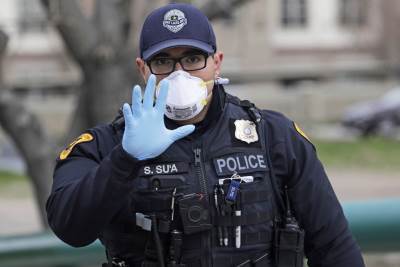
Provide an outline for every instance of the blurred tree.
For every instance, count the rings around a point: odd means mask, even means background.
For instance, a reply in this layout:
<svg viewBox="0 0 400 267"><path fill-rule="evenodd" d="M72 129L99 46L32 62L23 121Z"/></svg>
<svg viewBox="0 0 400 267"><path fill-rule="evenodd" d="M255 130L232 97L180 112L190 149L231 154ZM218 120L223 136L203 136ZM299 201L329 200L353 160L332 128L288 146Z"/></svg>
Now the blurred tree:
<svg viewBox="0 0 400 267"><path fill-rule="evenodd" d="M26 164L28 174L33 184L34 191L40 211L41 219L43 226L47 225L47 221L45 215L45 203L47 195L50 190L55 148L51 140L47 137L44 129L40 123L37 117L28 111L21 102L6 89L2 81L2 72L0 69L0 124L16 145ZM2 58L6 48L8 39L6 34L0 30L0 62L2 62Z"/></svg>
<svg viewBox="0 0 400 267"><path fill-rule="evenodd" d="M58 30L70 55L78 64L83 75L83 80L79 93L78 100L66 138L70 140L79 135L82 131L99 123L107 123L116 116L116 112L123 102L129 101L132 85L138 83L140 79L135 67L135 58L138 53L138 42L139 32L145 15L158 6L167 3L167 0L79 0L41 0L51 21ZM46 137L45 131L35 116L25 109L22 103L18 102L12 95L0 89L0 123L14 142L26 162L29 177L32 179L41 213L42 223L46 226L45 202L50 190L55 154L59 149L55 147L55 142ZM212 19L230 16L235 8L252 0L209 0L202 3L201 9ZM0 48L5 48L6 38L4 34L4 40L0 37ZM173 1L177 2L200 2L198 1ZM64 139L61 143L66 144Z"/></svg>

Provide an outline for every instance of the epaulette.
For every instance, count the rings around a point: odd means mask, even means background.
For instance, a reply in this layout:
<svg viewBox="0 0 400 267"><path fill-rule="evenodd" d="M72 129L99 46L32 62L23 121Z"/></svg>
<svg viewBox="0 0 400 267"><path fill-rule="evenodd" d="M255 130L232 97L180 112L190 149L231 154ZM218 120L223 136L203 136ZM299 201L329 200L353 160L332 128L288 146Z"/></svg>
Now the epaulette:
<svg viewBox="0 0 400 267"><path fill-rule="evenodd" d="M254 122L258 123L260 122L262 118L260 110L256 107L254 103L253 103L248 100L241 100L237 97L229 94L226 94L226 100L231 103L238 105L242 107L248 111L249 115Z"/></svg>

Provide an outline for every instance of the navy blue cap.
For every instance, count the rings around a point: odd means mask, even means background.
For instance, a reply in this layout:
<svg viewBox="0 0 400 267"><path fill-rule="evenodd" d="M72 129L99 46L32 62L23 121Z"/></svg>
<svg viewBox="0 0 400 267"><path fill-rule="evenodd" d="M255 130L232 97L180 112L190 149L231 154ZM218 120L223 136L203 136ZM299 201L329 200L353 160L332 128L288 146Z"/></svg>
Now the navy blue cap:
<svg viewBox="0 0 400 267"><path fill-rule="evenodd" d="M163 49L181 46L187 46L196 48L208 53L214 53L216 50L216 39L211 25L207 17L198 9L192 5L180 3L172 3L157 9L151 12L146 19L143 25L140 38L140 55L145 61Z"/></svg>

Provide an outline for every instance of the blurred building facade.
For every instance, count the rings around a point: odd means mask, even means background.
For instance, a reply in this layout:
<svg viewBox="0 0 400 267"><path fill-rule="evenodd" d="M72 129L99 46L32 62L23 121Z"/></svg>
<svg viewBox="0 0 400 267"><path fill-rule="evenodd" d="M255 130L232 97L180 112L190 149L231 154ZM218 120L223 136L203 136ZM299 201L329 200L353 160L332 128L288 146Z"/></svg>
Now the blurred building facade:
<svg viewBox="0 0 400 267"><path fill-rule="evenodd" d="M399 65L399 58L400 46L397 41L399 33L396 29L400 18L400 1L392 0L276 0L256 0L234 12L230 19L216 23L220 46L226 53L225 69L232 73L246 72L248 74L240 78L248 80L277 79L289 82L294 79L321 79L342 76L378 77L395 74Z"/></svg>
<svg viewBox="0 0 400 267"><path fill-rule="evenodd" d="M80 75L77 67L65 52L63 42L56 31L50 25L39 0L1 0L0 17L0 27L9 37L9 42L7 48L7 53L3 63L4 79L6 84L13 89L25 91L33 89L44 90L58 88L62 89L77 85L80 79Z"/></svg>
<svg viewBox="0 0 400 267"><path fill-rule="evenodd" d="M384 77L397 74L400 60L400 46L397 41L400 33L396 30L400 17L400 1L394 0L253 0L234 10L227 10L227 17L214 23L219 47L225 54L224 73L234 81L256 81L261 82L266 80L279 81L286 83L299 80L318 80L339 77ZM79 84L80 76L78 69L67 55L62 42L57 33L50 26L38 0L3 0L0 11L0 26L10 37L7 56L4 63L5 82L14 88L62 88ZM93 0L80 0L81 3L89 3ZM200 6L204 1L193 1Z"/></svg>

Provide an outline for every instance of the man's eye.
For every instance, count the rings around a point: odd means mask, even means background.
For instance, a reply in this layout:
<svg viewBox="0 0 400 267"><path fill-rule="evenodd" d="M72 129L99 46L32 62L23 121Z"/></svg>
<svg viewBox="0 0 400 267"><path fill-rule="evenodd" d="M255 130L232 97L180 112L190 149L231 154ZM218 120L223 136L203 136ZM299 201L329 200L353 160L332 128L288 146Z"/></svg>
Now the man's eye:
<svg viewBox="0 0 400 267"><path fill-rule="evenodd" d="M158 58L153 61L155 65L167 65L171 63L171 59L165 58Z"/></svg>
<svg viewBox="0 0 400 267"><path fill-rule="evenodd" d="M197 62L201 61L201 56L199 55L191 55L193 56L189 56L185 58L185 62L188 63L192 64L195 63L199 63Z"/></svg>

